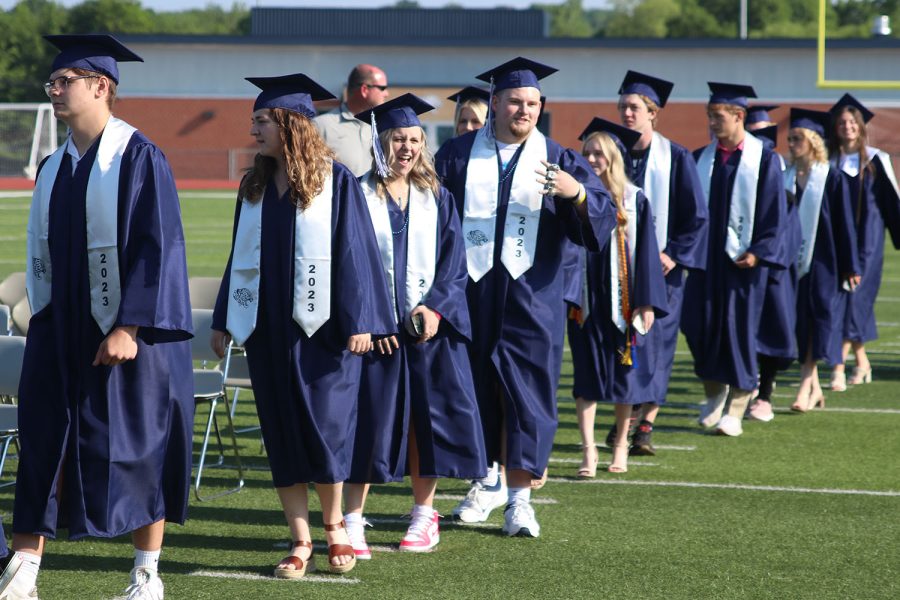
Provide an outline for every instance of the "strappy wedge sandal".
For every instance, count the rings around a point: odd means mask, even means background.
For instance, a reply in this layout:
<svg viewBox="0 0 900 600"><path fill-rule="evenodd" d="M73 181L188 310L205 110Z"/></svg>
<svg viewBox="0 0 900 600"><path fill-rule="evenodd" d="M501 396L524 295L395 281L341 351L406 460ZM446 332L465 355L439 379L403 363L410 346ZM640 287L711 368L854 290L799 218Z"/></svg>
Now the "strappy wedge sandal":
<svg viewBox="0 0 900 600"><path fill-rule="evenodd" d="M328 544L328 568L330 572L339 574L346 573L353 569L356 564L356 555L351 544ZM324 524L324 531L336 531L346 528L346 522L342 519L339 523L333 524ZM341 556L345 556L350 558L351 560L345 564L337 565L333 564L333 559Z"/></svg>
<svg viewBox="0 0 900 600"><path fill-rule="evenodd" d="M296 541L292 543L292 548L302 547L309 548L310 552L309 558L305 561L297 556L289 555L280 561L274 570L274 577L284 579L299 579L304 577L307 572L315 572L315 566L312 552L313 546L311 541ZM281 564L290 565L284 567L280 566Z"/></svg>

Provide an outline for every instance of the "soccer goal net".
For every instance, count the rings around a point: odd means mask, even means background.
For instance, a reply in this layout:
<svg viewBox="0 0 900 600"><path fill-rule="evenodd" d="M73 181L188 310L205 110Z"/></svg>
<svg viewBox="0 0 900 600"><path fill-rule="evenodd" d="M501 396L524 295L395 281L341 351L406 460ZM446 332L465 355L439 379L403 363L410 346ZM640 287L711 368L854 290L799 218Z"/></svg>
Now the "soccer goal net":
<svg viewBox="0 0 900 600"><path fill-rule="evenodd" d="M41 160L55 150L59 144L57 123L49 103L0 103L0 177L25 177L34 179Z"/></svg>

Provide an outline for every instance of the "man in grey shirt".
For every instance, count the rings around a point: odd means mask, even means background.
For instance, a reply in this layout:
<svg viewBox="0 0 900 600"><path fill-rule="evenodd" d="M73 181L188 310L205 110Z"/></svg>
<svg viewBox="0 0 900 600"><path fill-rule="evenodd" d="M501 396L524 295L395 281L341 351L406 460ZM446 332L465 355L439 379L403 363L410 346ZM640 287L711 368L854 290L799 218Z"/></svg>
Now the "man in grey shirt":
<svg viewBox="0 0 900 600"><path fill-rule="evenodd" d="M314 121L325 142L337 154L337 160L345 165L358 177L370 170L372 162L371 147L371 125L355 119L354 115L382 104L388 98L387 79L384 71L374 65L360 64L351 71L347 83L346 99L339 108L316 117Z"/></svg>

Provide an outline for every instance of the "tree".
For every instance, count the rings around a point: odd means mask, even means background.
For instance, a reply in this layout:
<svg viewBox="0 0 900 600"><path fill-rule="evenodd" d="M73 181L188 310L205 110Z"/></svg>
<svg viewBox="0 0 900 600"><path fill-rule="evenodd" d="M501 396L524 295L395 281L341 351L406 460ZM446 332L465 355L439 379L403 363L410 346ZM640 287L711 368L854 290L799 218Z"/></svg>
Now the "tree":
<svg viewBox="0 0 900 600"><path fill-rule="evenodd" d="M3 91L0 95L0 100L10 102L47 100L41 85L47 79L56 50L41 37L45 31L62 32L67 31L67 12L64 7L50 0L23 0L7 12L0 11L0 87Z"/></svg>
<svg viewBox="0 0 900 600"><path fill-rule="evenodd" d="M69 15L71 31L88 32L135 33L151 33L154 29L153 14L141 6L139 0L88 0L72 8Z"/></svg>
<svg viewBox="0 0 900 600"><path fill-rule="evenodd" d="M606 32L607 37L637 37L664 38L668 36L668 22L678 17L681 13L681 7L677 0L614 0L614 14L607 23Z"/></svg>
<svg viewBox="0 0 900 600"><path fill-rule="evenodd" d="M536 4L531 6L532 9L541 9L550 16L550 37L557 37L580 38L593 36L595 32L583 8L581 0L567 0L560 4Z"/></svg>

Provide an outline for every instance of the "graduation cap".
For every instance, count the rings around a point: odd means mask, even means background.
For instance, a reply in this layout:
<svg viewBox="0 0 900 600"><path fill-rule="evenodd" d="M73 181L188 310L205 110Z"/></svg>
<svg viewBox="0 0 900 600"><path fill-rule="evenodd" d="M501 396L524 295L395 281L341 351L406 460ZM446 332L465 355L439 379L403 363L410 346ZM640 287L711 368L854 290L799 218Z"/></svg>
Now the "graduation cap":
<svg viewBox="0 0 900 600"><path fill-rule="evenodd" d="M365 122L370 122L374 119L377 128L382 131L395 128L421 126L418 116L436 108L410 92L355 115L356 118Z"/></svg>
<svg viewBox="0 0 900 600"><path fill-rule="evenodd" d="M790 128L802 128L810 130L825 138L831 117L829 112L818 111L799 108L791 108L790 113Z"/></svg>
<svg viewBox="0 0 900 600"><path fill-rule="evenodd" d="M853 107L859 110L863 118L864 123L868 123L875 115L853 96L846 92L829 110L830 113L834 119L842 112L844 108Z"/></svg>
<svg viewBox="0 0 900 600"><path fill-rule="evenodd" d="M749 107L747 113L745 121L745 125L748 125L761 122L773 122L768 113L768 112L777 109L781 105L754 105Z"/></svg>
<svg viewBox="0 0 900 600"><path fill-rule="evenodd" d="M735 105L745 109L749 108L747 98L753 98L757 97L755 92L752 86L747 85L713 82L708 82L711 93L709 104L726 104Z"/></svg>
<svg viewBox="0 0 900 600"><path fill-rule="evenodd" d="M482 81L492 84L492 93L506 89L529 87L540 88L538 81L558 71L557 69L522 57L518 57L480 74L476 78Z"/></svg>
<svg viewBox="0 0 900 600"><path fill-rule="evenodd" d="M142 58L127 48L113 36L105 34L72 34L68 35L45 35L43 38L61 50L52 63L51 72L61 69L82 69L103 74L118 84L119 78L117 62L143 62Z"/></svg>
<svg viewBox="0 0 900 600"><path fill-rule="evenodd" d="M624 79L618 91L619 95L630 94L637 94L646 96L654 102L660 108L664 107L675 84L671 82L637 72L629 70L626 74Z"/></svg>
<svg viewBox="0 0 900 600"><path fill-rule="evenodd" d="M262 90L256 99L253 110L281 108L311 118L316 117L316 111L313 105L313 101L332 99L336 97L303 73L297 73L288 75L269 77L249 77L245 79Z"/></svg>
<svg viewBox="0 0 900 600"><path fill-rule="evenodd" d="M488 103L490 96L490 91L482 87L472 86L468 86L448 96L448 99L457 103L458 104L471 99L476 99L481 100L486 103Z"/></svg>
<svg viewBox="0 0 900 600"><path fill-rule="evenodd" d="M407 93L371 109L366 110L355 115L355 118L371 124L373 153L378 173L382 178L386 178L390 172L379 139L379 128L383 131L396 128L422 126L418 116L435 108L417 96L411 93Z"/></svg>
<svg viewBox="0 0 900 600"><path fill-rule="evenodd" d="M589 136L594 133L604 133L610 136L624 157L627 153L637 142L641 137L641 133L627 128L616 123L597 117L595 117L580 135L579 140L584 141Z"/></svg>
<svg viewBox="0 0 900 600"><path fill-rule="evenodd" d="M776 124L770 126L755 130L751 132L755 137L771 141L773 148L777 146L778 125Z"/></svg>

